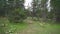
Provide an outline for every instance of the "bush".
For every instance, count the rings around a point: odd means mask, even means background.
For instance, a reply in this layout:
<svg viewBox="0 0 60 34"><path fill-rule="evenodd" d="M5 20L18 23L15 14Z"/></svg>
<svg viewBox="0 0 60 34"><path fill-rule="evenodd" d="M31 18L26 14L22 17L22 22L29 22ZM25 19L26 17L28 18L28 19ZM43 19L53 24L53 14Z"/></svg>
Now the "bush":
<svg viewBox="0 0 60 34"><path fill-rule="evenodd" d="M8 18L10 22L13 22L18 23L23 21L26 17L26 11L25 11L21 9L17 9L13 11L9 14Z"/></svg>
<svg viewBox="0 0 60 34"><path fill-rule="evenodd" d="M9 22L7 18L3 17L5 18L1 17L3 18L0 18L0 34L6 34L4 33L8 30L6 29Z"/></svg>

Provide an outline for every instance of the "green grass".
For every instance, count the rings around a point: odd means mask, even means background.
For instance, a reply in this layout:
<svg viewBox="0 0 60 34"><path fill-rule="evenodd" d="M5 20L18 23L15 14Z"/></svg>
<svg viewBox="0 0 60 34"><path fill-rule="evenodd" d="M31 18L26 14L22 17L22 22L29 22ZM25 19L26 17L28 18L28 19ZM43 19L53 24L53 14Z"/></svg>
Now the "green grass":
<svg viewBox="0 0 60 34"><path fill-rule="evenodd" d="M18 31L22 31L22 30L26 29L27 26L26 23L21 22L23 23L11 23L7 20L9 19L4 18L0 18L0 24L6 24L4 26L0 26L0 34L7 34L5 33L12 34L10 33L14 34L18 32Z"/></svg>
<svg viewBox="0 0 60 34"><path fill-rule="evenodd" d="M31 20L32 23L28 25L28 27L24 33L27 34L25 33L32 34L60 34L60 24L52 24L51 21L46 22L48 23L38 21L34 21L35 19L34 20L30 19L28 19L29 23ZM42 20L42 19L41 18L41 20ZM28 31L28 32L27 33L27 31Z"/></svg>
<svg viewBox="0 0 60 34"><path fill-rule="evenodd" d="M26 33L31 34L60 34L60 24L55 24L45 23L41 22L40 24L40 22L31 20L31 22L35 22L34 23L28 24L24 23L27 21L20 23L11 23L7 20L9 19L4 18L0 18L0 25L2 24L4 24L6 25L1 27L1 25L0 28L0 34L7 34L5 33L12 34L17 34L15 33L19 34L23 33L24 30L24 34L28 34ZM27 29L27 27L28 27L28 28ZM28 31L30 32L27 32Z"/></svg>
<svg viewBox="0 0 60 34"><path fill-rule="evenodd" d="M33 31L29 33L31 34L60 34L60 25L52 24L47 25L49 24L40 25L39 23L38 23L34 23L36 24L31 24L30 26L30 30L31 30Z"/></svg>

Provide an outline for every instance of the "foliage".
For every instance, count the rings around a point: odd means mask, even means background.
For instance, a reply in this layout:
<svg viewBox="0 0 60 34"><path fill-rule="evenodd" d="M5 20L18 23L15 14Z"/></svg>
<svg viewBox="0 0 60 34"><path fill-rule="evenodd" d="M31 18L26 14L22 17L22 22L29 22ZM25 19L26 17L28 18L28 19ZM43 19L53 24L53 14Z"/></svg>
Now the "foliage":
<svg viewBox="0 0 60 34"><path fill-rule="evenodd" d="M25 18L26 20L26 12L24 10L20 9L15 9L15 10L11 12L11 13L8 17L8 19L12 22L22 22Z"/></svg>
<svg viewBox="0 0 60 34"><path fill-rule="evenodd" d="M14 34L23 30L26 30L24 29L28 26L27 25L25 22L19 23L10 23L8 19L6 18L0 18L0 34ZM5 25L2 25L3 24Z"/></svg>
<svg viewBox="0 0 60 34"><path fill-rule="evenodd" d="M12 22L17 22L15 23L19 22L22 22L26 17L26 12L24 10L24 4L23 6L24 0L20 1L22 0L14 0L12 1L12 0L7 2L10 3L6 5L8 5L7 8L9 9L8 12L7 16L9 21Z"/></svg>
<svg viewBox="0 0 60 34"><path fill-rule="evenodd" d="M54 12L53 10L54 13L52 13L56 15L55 16L57 22L60 22L60 3L59 5L60 1L60 0L51 0L51 3L53 7Z"/></svg>
<svg viewBox="0 0 60 34"><path fill-rule="evenodd" d="M0 34L5 34L6 29L4 28L8 26L6 25L10 25L8 24L9 22L10 21L6 18L2 18L4 17L0 18Z"/></svg>

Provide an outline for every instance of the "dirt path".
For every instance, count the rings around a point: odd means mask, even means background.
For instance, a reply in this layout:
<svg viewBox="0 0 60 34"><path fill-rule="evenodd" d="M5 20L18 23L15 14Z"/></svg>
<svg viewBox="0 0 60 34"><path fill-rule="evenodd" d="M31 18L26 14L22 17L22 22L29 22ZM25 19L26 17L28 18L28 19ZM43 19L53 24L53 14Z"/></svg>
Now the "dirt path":
<svg viewBox="0 0 60 34"><path fill-rule="evenodd" d="M27 28L24 30L20 32L18 30L19 33L16 34L60 34L60 29L58 29L48 26L50 24L47 25L46 23L44 26L44 23L40 23L35 21L27 20L26 22L28 23Z"/></svg>
<svg viewBox="0 0 60 34"><path fill-rule="evenodd" d="M22 31L20 34L60 34L60 33L59 33L60 29L51 28L40 26L39 24L35 23L33 24L29 24L26 29L27 30Z"/></svg>
<svg viewBox="0 0 60 34"><path fill-rule="evenodd" d="M25 31L24 29L20 34L37 34L34 32L38 31L38 30L40 27L39 28L37 23L34 22L36 21L31 21L30 19L26 19L28 20L26 21L28 25Z"/></svg>
<svg viewBox="0 0 60 34"><path fill-rule="evenodd" d="M20 34L30 34L32 32L32 28L31 25L28 25L25 31L24 29Z"/></svg>
<svg viewBox="0 0 60 34"><path fill-rule="evenodd" d="M20 34L36 34L41 31L39 30L42 29L40 26L37 25L39 24L32 23L34 24L29 24L26 29L27 30L22 31Z"/></svg>

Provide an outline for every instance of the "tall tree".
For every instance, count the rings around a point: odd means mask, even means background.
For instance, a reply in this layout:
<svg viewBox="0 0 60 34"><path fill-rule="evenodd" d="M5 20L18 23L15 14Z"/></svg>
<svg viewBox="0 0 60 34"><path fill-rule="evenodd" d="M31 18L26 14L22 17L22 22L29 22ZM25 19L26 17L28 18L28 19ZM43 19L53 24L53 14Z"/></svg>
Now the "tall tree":
<svg viewBox="0 0 60 34"><path fill-rule="evenodd" d="M24 19L26 18L26 12L24 10L24 0L14 0L12 1L13 0L9 1L10 3L9 9L10 8L9 16L8 16L10 21L12 22L12 21L16 22L20 22ZM11 4L11 2L12 2L12 3Z"/></svg>
<svg viewBox="0 0 60 34"><path fill-rule="evenodd" d="M8 18L11 22L14 21L18 22L20 20L21 22L24 18L25 20L26 13L24 7L24 0L0 0L0 16L4 16L8 17Z"/></svg>
<svg viewBox="0 0 60 34"><path fill-rule="evenodd" d="M47 15L47 3L46 5L47 0L41 0L41 13L44 23L46 21Z"/></svg>
<svg viewBox="0 0 60 34"><path fill-rule="evenodd" d="M59 5L60 1L60 0L51 0L51 3L53 7L54 13L55 18L56 22L60 22L60 3Z"/></svg>

